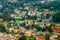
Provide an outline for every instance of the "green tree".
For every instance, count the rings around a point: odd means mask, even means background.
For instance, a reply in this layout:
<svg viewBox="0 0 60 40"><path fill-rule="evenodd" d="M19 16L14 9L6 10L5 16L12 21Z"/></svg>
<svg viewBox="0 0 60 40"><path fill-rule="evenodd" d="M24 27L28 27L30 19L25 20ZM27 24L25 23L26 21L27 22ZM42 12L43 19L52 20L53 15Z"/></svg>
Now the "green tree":
<svg viewBox="0 0 60 40"><path fill-rule="evenodd" d="M54 15L53 16L53 22L55 22L60 23L60 12L58 12Z"/></svg>
<svg viewBox="0 0 60 40"><path fill-rule="evenodd" d="M6 32L6 30L4 25L0 24L0 32Z"/></svg>
<svg viewBox="0 0 60 40"><path fill-rule="evenodd" d="M21 35L23 35L18 39L21 40L26 40L26 36L22 33Z"/></svg>
<svg viewBox="0 0 60 40"><path fill-rule="evenodd" d="M30 39L32 40L36 40L34 36L32 34Z"/></svg>
<svg viewBox="0 0 60 40"><path fill-rule="evenodd" d="M7 13L3 13L2 16L3 20L5 21L10 19L10 15Z"/></svg>
<svg viewBox="0 0 60 40"><path fill-rule="evenodd" d="M58 35L57 40L60 40L60 35Z"/></svg>
<svg viewBox="0 0 60 40"><path fill-rule="evenodd" d="M50 40L50 35L48 34L45 35L45 40Z"/></svg>
<svg viewBox="0 0 60 40"><path fill-rule="evenodd" d="M51 15L52 14L47 14L46 17L48 20L49 18Z"/></svg>
<svg viewBox="0 0 60 40"><path fill-rule="evenodd" d="M11 23L9 22L7 22L7 28L10 28L11 27Z"/></svg>

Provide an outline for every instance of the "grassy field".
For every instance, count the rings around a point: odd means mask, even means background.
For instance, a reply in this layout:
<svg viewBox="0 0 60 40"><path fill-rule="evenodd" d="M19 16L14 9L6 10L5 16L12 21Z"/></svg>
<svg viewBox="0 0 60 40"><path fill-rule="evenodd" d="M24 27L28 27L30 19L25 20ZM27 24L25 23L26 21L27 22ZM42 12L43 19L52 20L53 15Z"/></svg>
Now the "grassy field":
<svg viewBox="0 0 60 40"><path fill-rule="evenodd" d="M16 22L24 22L24 20L16 20Z"/></svg>

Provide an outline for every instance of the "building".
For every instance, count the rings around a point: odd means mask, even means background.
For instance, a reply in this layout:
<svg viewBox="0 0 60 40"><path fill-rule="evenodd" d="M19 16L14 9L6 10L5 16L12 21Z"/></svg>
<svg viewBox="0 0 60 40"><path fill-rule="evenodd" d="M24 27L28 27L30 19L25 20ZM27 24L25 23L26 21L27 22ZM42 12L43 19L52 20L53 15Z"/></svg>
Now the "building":
<svg viewBox="0 0 60 40"><path fill-rule="evenodd" d="M59 26L54 27L56 28L52 27L52 31L55 32L60 33L60 26Z"/></svg>
<svg viewBox="0 0 60 40"><path fill-rule="evenodd" d="M28 20L28 24L33 24L34 23L33 20Z"/></svg>
<svg viewBox="0 0 60 40"><path fill-rule="evenodd" d="M38 36L37 35L36 40L44 40L45 38L45 36Z"/></svg>
<svg viewBox="0 0 60 40"><path fill-rule="evenodd" d="M8 0L8 2L17 2L17 0Z"/></svg>

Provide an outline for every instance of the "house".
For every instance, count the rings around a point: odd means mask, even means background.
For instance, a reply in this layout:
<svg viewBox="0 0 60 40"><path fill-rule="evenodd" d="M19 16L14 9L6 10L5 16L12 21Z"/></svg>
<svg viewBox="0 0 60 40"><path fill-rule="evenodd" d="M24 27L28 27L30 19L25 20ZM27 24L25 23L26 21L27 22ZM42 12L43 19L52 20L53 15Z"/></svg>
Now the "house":
<svg viewBox="0 0 60 40"><path fill-rule="evenodd" d="M28 20L28 24L33 24L34 23L33 20Z"/></svg>
<svg viewBox="0 0 60 40"><path fill-rule="evenodd" d="M0 9L2 9L3 5L0 5Z"/></svg>
<svg viewBox="0 0 60 40"><path fill-rule="evenodd" d="M56 26L55 28L53 27L51 28L53 32L55 32L60 33L60 26Z"/></svg>
<svg viewBox="0 0 60 40"><path fill-rule="evenodd" d="M28 15L33 16L37 15L36 14L36 12L32 11L30 11L29 10Z"/></svg>
<svg viewBox="0 0 60 40"><path fill-rule="evenodd" d="M38 36L37 35L36 40L44 40L45 38L45 36Z"/></svg>
<svg viewBox="0 0 60 40"><path fill-rule="evenodd" d="M15 14L16 13L19 13L21 11L17 9L14 9Z"/></svg>
<svg viewBox="0 0 60 40"><path fill-rule="evenodd" d="M15 17L16 15L15 14L11 14L10 17Z"/></svg>
<svg viewBox="0 0 60 40"><path fill-rule="evenodd" d="M30 7L29 6L25 6L24 9L29 10Z"/></svg>
<svg viewBox="0 0 60 40"><path fill-rule="evenodd" d="M9 0L7 1L12 3L14 2L17 2L17 0Z"/></svg>
<svg viewBox="0 0 60 40"><path fill-rule="evenodd" d="M0 18L0 22L3 22L3 20L4 19Z"/></svg>
<svg viewBox="0 0 60 40"><path fill-rule="evenodd" d="M39 3L44 4L46 2L43 0Z"/></svg>

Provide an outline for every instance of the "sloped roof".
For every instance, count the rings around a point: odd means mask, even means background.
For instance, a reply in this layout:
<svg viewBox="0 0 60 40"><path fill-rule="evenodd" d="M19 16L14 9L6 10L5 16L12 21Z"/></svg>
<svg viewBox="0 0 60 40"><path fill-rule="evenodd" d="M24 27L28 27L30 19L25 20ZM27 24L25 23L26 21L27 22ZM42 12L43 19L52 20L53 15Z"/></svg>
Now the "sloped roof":
<svg viewBox="0 0 60 40"><path fill-rule="evenodd" d="M59 27L53 28L52 27L52 31L59 33L60 33L60 25Z"/></svg>

